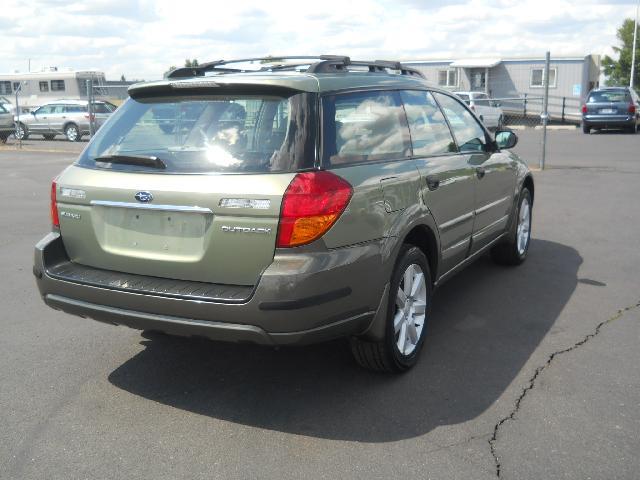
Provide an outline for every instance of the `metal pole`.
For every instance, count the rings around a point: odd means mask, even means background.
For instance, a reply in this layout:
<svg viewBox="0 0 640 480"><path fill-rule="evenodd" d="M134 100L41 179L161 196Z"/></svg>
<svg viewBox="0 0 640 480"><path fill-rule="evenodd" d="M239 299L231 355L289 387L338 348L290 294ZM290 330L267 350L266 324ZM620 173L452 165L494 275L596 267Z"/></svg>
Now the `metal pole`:
<svg viewBox="0 0 640 480"><path fill-rule="evenodd" d="M20 88L15 92L16 102L16 113L15 132L15 136L18 141L18 147L22 149L22 139L19 135L20 116L19 95L21 88Z"/></svg>
<svg viewBox="0 0 640 480"><path fill-rule="evenodd" d="M93 136L94 132L93 114L93 102L92 98L93 88L93 84L92 79L86 79L87 90L87 94L88 106L87 110L89 117L89 124L90 136Z"/></svg>
<svg viewBox="0 0 640 480"><path fill-rule="evenodd" d="M541 116L543 125L542 154L540 161L540 170L544 170L546 158L546 147L548 115L548 106L549 84L550 58L550 52L547 50L545 59L544 82L544 91L543 108L543 112Z"/></svg>
<svg viewBox="0 0 640 480"><path fill-rule="evenodd" d="M562 119L561 121L564 125L565 121L565 113L566 101L566 97L563 96L562 99Z"/></svg>
<svg viewBox="0 0 640 480"><path fill-rule="evenodd" d="M634 85L636 50L637 33L638 15L640 7L640 0L638 0L636 7L636 11L634 25L634 30L632 50L632 60L631 67L630 82L629 86L633 89Z"/></svg>

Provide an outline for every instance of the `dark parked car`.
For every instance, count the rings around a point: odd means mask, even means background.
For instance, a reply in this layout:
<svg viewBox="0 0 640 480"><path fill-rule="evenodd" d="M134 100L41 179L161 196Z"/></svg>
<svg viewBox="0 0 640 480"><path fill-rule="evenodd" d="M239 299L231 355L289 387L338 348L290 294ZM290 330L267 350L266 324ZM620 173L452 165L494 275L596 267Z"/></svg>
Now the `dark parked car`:
<svg viewBox="0 0 640 480"><path fill-rule="evenodd" d="M623 129L631 133L637 133L640 122L640 98L634 90L628 87L608 87L591 90L588 95L585 103L582 107L582 129L585 134L590 133L591 129Z"/></svg>
<svg viewBox="0 0 640 480"><path fill-rule="evenodd" d="M34 272L43 300L53 308L108 323L189 336L203 336L218 340L276 345L319 342L349 336L356 361L370 369L400 372L415 365L426 335L434 289L487 251L500 264L520 265L527 258L535 187L526 163L510 150L518 139L512 131L497 131L495 138L459 98L426 82L420 73L395 62L352 61L347 57L325 56L297 66L268 66L259 58L261 71L250 73L230 62L213 62L172 72L167 80L131 86L128 99L100 129L74 165L67 167L51 185L52 231L36 245Z"/></svg>

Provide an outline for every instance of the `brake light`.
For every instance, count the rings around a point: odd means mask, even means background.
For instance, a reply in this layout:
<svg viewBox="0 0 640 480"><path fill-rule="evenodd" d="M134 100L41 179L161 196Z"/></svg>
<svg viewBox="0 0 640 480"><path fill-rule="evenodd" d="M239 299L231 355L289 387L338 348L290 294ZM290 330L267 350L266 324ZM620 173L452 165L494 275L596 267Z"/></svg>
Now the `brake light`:
<svg viewBox="0 0 640 480"><path fill-rule="evenodd" d="M84 117L86 119L91 119L89 120L93 121L95 120L95 116L94 114L88 115L90 114L85 114Z"/></svg>
<svg viewBox="0 0 640 480"><path fill-rule="evenodd" d="M634 104L630 104L628 110L629 113L631 114L635 114L636 112L636 106Z"/></svg>
<svg viewBox="0 0 640 480"><path fill-rule="evenodd" d="M583 103L582 108L581 110L583 114L586 114L587 112L587 107L585 103L584 105Z"/></svg>
<svg viewBox="0 0 640 480"><path fill-rule="evenodd" d="M60 226L57 205L57 196L56 192L57 188L57 184L54 179L51 186L51 193L50 212L52 224L53 226L58 227Z"/></svg>
<svg viewBox="0 0 640 480"><path fill-rule="evenodd" d="M344 211L350 200L353 192L351 185L343 179L332 173L325 171L298 173L288 186L283 198L277 240L277 247L294 247L312 242L327 232Z"/></svg>
<svg viewBox="0 0 640 480"><path fill-rule="evenodd" d="M470 105L470 109L475 112L475 105Z"/></svg>

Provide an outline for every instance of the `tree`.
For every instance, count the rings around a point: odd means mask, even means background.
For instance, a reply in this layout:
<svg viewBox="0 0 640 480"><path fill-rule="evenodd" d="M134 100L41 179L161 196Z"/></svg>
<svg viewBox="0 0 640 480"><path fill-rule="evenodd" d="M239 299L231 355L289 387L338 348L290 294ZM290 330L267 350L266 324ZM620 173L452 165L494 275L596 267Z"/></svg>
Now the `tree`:
<svg viewBox="0 0 640 480"><path fill-rule="evenodd" d="M198 60L196 59L191 60L186 58L184 67L198 67L199 65Z"/></svg>
<svg viewBox="0 0 640 480"><path fill-rule="evenodd" d="M121 77L120 81L122 82L126 82L126 79L124 74L122 74Z"/></svg>
<svg viewBox="0 0 640 480"><path fill-rule="evenodd" d="M619 55L617 60L605 55L602 60L602 65L607 79L606 83L611 86L618 85L624 86L629 85L632 57L632 48L635 23L633 19L625 19L622 25L617 32L617 37L622 46L612 46L613 50ZM640 85L640 68L637 67L640 60L640 38L636 48L636 65L634 77L634 84L636 87Z"/></svg>

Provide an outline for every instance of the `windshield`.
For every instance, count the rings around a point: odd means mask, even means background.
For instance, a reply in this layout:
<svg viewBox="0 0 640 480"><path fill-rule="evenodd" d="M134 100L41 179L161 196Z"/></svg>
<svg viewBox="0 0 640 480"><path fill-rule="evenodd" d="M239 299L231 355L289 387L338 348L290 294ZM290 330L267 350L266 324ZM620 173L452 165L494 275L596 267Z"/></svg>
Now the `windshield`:
<svg viewBox="0 0 640 480"><path fill-rule="evenodd" d="M157 157L167 166L161 172L174 173L201 173L212 172L235 173L284 172L313 168L315 158L315 129L314 125L315 95L301 93L287 97L246 95L128 99L110 118L100 130L77 162L79 166L100 169L147 171L143 165L117 162L105 162L104 158L120 156Z"/></svg>

